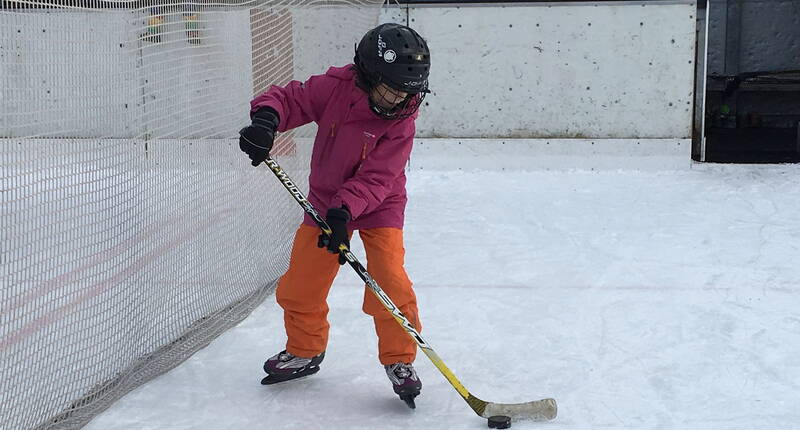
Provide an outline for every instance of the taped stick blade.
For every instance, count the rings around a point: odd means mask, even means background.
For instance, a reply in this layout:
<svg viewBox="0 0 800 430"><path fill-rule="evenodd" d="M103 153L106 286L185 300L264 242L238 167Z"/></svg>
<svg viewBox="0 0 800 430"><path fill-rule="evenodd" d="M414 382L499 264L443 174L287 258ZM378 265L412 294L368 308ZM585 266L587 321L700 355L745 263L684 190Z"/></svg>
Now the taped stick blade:
<svg viewBox="0 0 800 430"><path fill-rule="evenodd" d="M493 403L487 402L485 409L481 416L488 419L489 417L499 415L508 416L515 420L522 420L545 421L554 419L557 415L557 405L555 399L549 398L539 400L525 403L511 404Z"/></svg>

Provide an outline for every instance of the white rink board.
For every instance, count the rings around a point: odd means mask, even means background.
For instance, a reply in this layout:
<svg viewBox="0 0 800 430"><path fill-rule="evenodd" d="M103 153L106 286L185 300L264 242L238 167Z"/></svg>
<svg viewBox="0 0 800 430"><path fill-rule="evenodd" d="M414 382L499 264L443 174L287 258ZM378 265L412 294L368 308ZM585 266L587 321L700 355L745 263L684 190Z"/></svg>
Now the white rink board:
<svg viewBox="0 0 800 430"><path fill-rule="evenodd" d="M590 170L627 170L650 171L682 170L691 168L693 163L690 157L691 139L454 139L416 138L409 165L410 170L463 171L488 170L494 171L513 170L545 171Z"/></svg>
<svg viewBox="0 0 800 430"><path fill-rule="evenodd" d="M418 136L452 138L537 138L684 139L690 137L692 120L695 46L695 0L671 1L506 5L474 5L458 7L415 7L408 10L409 22L429 43L432 59L430 83L432 91L418 121ZM405 20L405 10L385 9L382 21Z"/></svg>

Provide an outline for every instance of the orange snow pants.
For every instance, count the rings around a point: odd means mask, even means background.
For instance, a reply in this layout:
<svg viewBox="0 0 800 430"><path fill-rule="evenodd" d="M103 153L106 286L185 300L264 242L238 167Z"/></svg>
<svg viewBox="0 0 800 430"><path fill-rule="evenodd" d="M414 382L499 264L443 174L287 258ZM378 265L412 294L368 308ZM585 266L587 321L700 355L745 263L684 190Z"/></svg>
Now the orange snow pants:
<svg viewBox="0 0 800 430"><path fill-rule="evenodd" d="M288 338L286 348L288 352L300 357L312 357L324 351L327 345L329 327L327 297L331 286L340 267L337 255L317 246L320 229L302 224L296 233L287 272L280 278L276 293L277 302L284 310L285 329ZM358 231L366 252L367 270L393 302L411 322L417 330L421 330L415 293L404 268L403 230L396 228L375 228ZM379 361L384 365L399 362L412 363L416 357L417 344L382 305L369 289L365 288L362 310L373 318L378 338Z"/></svg>

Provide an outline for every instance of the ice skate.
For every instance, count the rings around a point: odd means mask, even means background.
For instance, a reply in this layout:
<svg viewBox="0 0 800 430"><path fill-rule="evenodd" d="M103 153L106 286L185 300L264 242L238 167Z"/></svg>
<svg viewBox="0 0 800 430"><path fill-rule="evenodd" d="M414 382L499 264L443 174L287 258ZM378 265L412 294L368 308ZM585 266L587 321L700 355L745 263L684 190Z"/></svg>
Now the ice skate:
<svg viewBox="0 0 800 430"><path fill-rule="evenodd" d="M393 385L394 392L411 408L415 410L415 403L414 399L420 394L422 385L420 380L412 364L408 363L397 363L384 366L386 373Z"/></svg>
<svg viewBox="0 0 800 430"><path fill-rule="evenodd" d="M268 385L292 380L312 375L319 371L319 365L324 359L325 351L311 358L306 358L298 357L284 350L268 359L264 364L263 368L268 375L262 379L261 384Z"/></svg>

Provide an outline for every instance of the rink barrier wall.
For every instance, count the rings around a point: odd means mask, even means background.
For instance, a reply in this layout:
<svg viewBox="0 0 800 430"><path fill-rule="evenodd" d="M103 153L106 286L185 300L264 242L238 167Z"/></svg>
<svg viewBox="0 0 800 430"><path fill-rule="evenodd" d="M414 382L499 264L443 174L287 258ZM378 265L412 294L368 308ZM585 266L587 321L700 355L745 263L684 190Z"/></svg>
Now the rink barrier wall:
<svg viewBox="0 0 800 430"><path fill-rule="evenodd" d="M415 140L408 170L438 170L442 171L463 170L528 170L532 171L553 170L645 170L649 171L689 169L693 164L690 157L691 139L451 139L419 138Z"/></svg>
<svg viewBox="0 0 800 430"><path fill-rule="evenodd" d="M267 89L269 85L253 85L261 73L270 84L285 84L290 79L307 79L310 75L323 73L332 65L342 65L353 61L353 27L372 28L377 7L371 15L354 15L352 6L305 6L291 5L291 14L280 8L226 10L222 8L202 11L202 34L210 43L193 45L190 52L179 48L186 36L184 31L164 31L158 44L138 41L151 10L104 9L88 11L79 9L31 11L19 13L0 12L0 40L9 40L0 49L0 76L9 76L8 92L0 99L0 139L30 136L77 139L100 138L230 138L248 121L249 103L253 96ZM259 47L250 32L253 19L268 33ZM164 14L166 28L180 28L181 13ZM198 113L214 110L215 106L239 106L235 111L224 110L198 118ZM316 126L304 126L294 132L299 136L313 136ZM254 71L252 62L255 54L267 69ZM69 40L69 49L47 49L48 46L62 46ZM72 73L63 73L68 64Z"/></svg>
<svg viewBox="0 0 800 430"><path fill-rule="evenodd" d="M586 148L593 156L606 149L611 158L624 154L671 158L677 153L689 162L691 145L682 143L679 150L661 141L683 141L691 138L694 103L696 22L696 0L670 0L666 1L618 1L440 5L400 5L384 6L381 21L406 23L416 29L428 42L432 59L429 94L417 120L417 137L435 143L442 139L517 139L529 142L550 141L550 145L569 144L561 153L580 157L588 154L578 148ZM543 149L543 155L550 154L548 145L532 144L527 150ZM585 141L596 144L579 145Z"/></svg>
<svg viewBox="0 0 800 430"><path fill-rule="evenodd" d="M238 148L238 130L249 122L249 100L270 85L300 80L352 59L353 43L377 23L381 0L233 2L223 6L184 1L153 3L140 10L123 1L109 9L110 3L31 1L19 8L0 7L0 174L2 197L0 272L3 287L0 302L0 429L78 429L131 390L175 366L241 320L273 290L275 281L287 268L293 235L303 216L288 209L293 203L268 174L253 168ZM279 136L273 151L306 187L309 148L296 148L294 138L314 135L314 125Z"/></svg>

